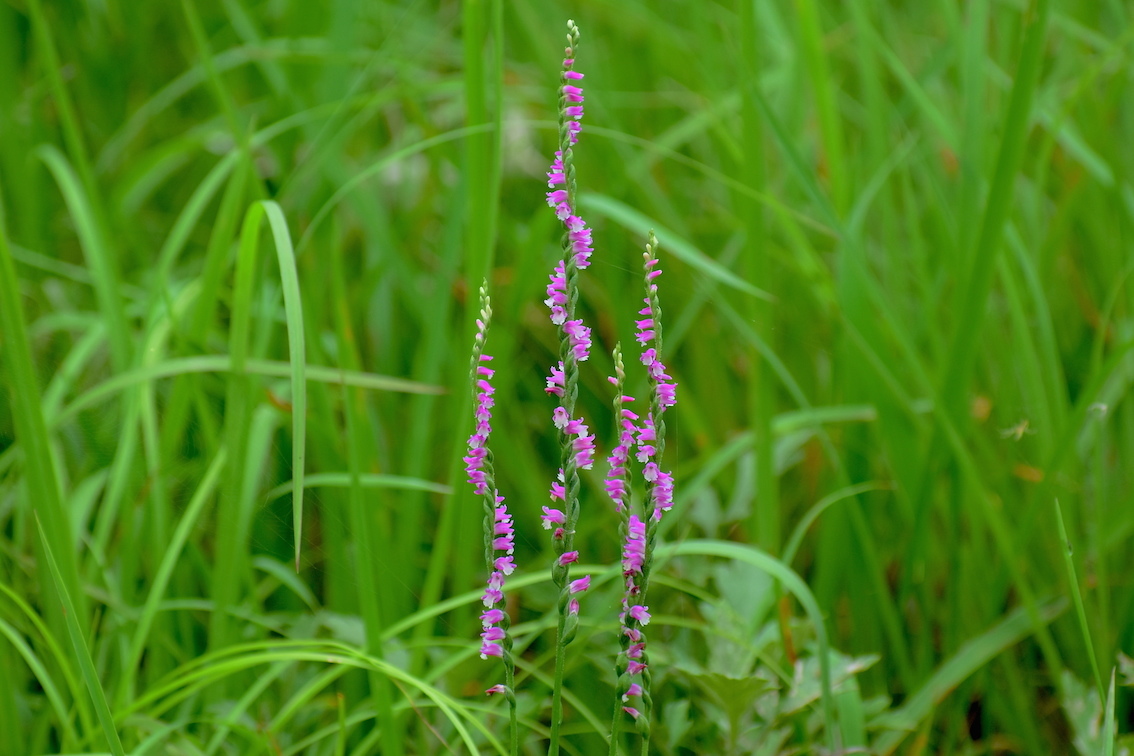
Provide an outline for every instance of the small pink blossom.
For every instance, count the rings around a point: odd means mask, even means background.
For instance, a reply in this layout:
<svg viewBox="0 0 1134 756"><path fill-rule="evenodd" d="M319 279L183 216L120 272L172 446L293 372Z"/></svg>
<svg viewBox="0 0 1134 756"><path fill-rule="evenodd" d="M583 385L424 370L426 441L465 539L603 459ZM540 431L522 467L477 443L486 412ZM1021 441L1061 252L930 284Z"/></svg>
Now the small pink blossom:
<svg viewBox="0 0 1134 756"><path fill-rule="evenodd" d="M544 514L541 517L544 529L550 530L553 524L562 525L565 521L565 514L561 511L557 509L552 509L545 506L543 509Z"/></svg>
<svg viewBox="0 0 1134 756"><path fill-rule="evenodd" d="M649 624L651 616L646 607L641 605L635 605L630 608L629 613L630 617L638 621L642 625L644 626Z"/></svg>
<svg viewBox="0 0 1134 756"><path fill-rule="evenodd" d="M589 589L591 579L590 575L587 575L582 578L569 582L569 594L575 594L583 592Z"/></svg>

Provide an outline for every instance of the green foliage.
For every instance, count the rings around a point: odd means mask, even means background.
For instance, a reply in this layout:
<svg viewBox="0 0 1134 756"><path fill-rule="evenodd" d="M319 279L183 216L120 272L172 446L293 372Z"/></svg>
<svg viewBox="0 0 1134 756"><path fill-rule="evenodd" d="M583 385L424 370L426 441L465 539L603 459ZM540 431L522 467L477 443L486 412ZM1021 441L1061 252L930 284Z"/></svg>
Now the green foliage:
<svg viewBox="0 0 1134 756"><path fill-rule="evenodd" d="M1123 753L1129 747L1134 609L1134 507L1134 307L1133 15L1121 2L661 2L600 0L562 7L532 0L80 3L0 2L0 677L0 753L502 753L507 705L481 696L498 669L475 658L482 562L479 506L462 479L460 457L472 423L466 374L480 280L492 289L497 401L493 448L497 480L516 518L519 571L509 580L523 753L546 751L556 622L550 544L537 520L557 464L544 377L558 347L541 302L560 241L542 192L556 137L554 92L567 15L579 22L588 112L576 157L582 209L595 230L595 262L580 278L580 311L595 328L595 355L581 369L579 403L604 450L613 442L609 349L632 341L645 231L659 230L667 358L681 401L665 418L678 495L651 578L652 748L660 753L777 753L859 746L877 752ZM605 753L615 681L619 543L598 470L584 479L575 573L595 576L565 670L563 752ZM646 378L631 365L627 392L642 397Z"/></svg>

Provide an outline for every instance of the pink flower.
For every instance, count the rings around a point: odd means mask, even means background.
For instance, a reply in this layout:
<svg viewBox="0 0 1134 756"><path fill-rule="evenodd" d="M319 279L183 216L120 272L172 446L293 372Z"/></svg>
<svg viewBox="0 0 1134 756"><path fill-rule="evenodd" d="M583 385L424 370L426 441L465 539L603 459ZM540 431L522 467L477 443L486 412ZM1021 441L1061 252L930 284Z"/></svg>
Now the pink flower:
<svg viewBox="0 0 1134 756"><path fill-rule="evenodd" d="M514 557L510 555L505 555L495 559L493 563L494 570L499 571L506 575L511 575L515 569L515 564Z"/></svg>
<svg viewBox="0 0 1134 756"><path fill-rule="evenodd" d="M669 511L673 505L673 475L669 472L659 470L653 490L654 501L657 508L655 512L655 517L660 520L660 513Z"/></svg>
<svg viewBox="0 0 1134 756"><path fill-rule="evenodd" d="M561 468L558 472L556 480L551 484L550 497L553 500L565 501L564 476L564 472Z"/></svg>
<svg viewBox="0 0 1134 756"><path fill-rule="evenodd" d="M553 394L562 398L565 387L565 379L563 363L561 361L558 366L551 368L551 374L546 378L547 384L545 391L546 393Z"/></svg>
<svg viewBox="0 0 1134 756"><path fill-rule="evenodd" d="M480 615L481 622L486 626L497 624L503 620L505 616L503 610L497 608L487 609L484 613Z"/></svg>
<svg viewBox="0 0 1134 756"><path fill-rule="evenodd" d="M627 536L623 552L623 574L629 576L641 573L644 561L646 543L645 538L646 524L635 515L631 515L629 519Z"/></svg>
<svg viewBox="0 0 1134 756"><path fill-rule="evenodd" d="M651 617L646 607L641 605L635 605L630 608L629 613L630 617L638 621L642 625L644 626L649 624Z"/></svg>
<svg viewBox="0 0 1134 756"><path fill-rule="evenodd" d="M502 684L498 684L489 688L485 691L486 695L503 694L507 694L507 687Z"/></svg>
<svg viewBox="0 0 1134 756"><path fill-rule="evenodd" d="M577 361L581 362L589 359L589 353L591 345L591 329L584 326L581 319L565 321L563 324L564 331L568 336L573 355Z"/></svg>
<svg viewBox="0 0 1134 756"><path fill-rule="evenodd" d="M580 103L584 101L583 94L583 90L580 88L569 84L567 85L563 85L562 92L568 102Z"/></svg>
<svg viewBox="0 0 1134 756"><path fill-rule="evenodd" d="M583 592L589 589L591 579L590 575L587 575L582 578L569 582L569 594L575 594Z"/></svg>
<svg viewBox="0 0 1134 756"><path fill-rule="evenodd" d="M557 509L552 509L545 506L543 508L544 513L541 517L544 529L550 530L553 524L562 525L565 521L565 514L561 511Z"/></svg>
<svg viewBox="0 0 1134 756"><path fill-rule="evenodd" d="M550 282L545 290L549 297L543 301L549 308L551 312L550 318L553 324L562 326L566 320L566 310L567 298L566 289L567 285L564 264L561 259L557 264L553 273L549 278Z"/></svg>

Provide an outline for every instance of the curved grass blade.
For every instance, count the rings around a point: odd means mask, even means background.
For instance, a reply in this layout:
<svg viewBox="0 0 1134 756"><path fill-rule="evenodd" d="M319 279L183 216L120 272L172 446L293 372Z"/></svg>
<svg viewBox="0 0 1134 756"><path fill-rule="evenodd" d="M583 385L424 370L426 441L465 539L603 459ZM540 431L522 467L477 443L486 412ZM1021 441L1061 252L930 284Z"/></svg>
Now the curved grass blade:
<svg viewBox="0 0 1134 756"><path fill-rule="evenodd" d="M44 514L49 542L60 550L61 587L74 597L81 617L87 617L85 597L81 590L69 516L64 506L57 476L59 462L53 449L42 408L41 396L23 312L19 283L11 256L3 215L0 209L0 331L1 336L0 364L4 369L0 377L10 393L10 406L17 439L24 452L24 481L27 505ZM56 633L62 635L63 619L57 612L57 604L48 601L48 615Z"/></svg>
<svg viewBox="0 0 1134 756"><path fill-rule="evenodd" d="M139 665L150 628L159 610L159 606L180 557L181 551L215 489L226 461L226 453L223 446L215 456L189 503L181 520L168 545L156 574L148 590L147 597L137 624L124 669L133 670Z"/></svg>
<svg viewBox="0 0 1134 756"><path fill-rule="evenodd" d="M47 535L36 513L36 524L40 540L51 576L63 606L66 625L73 644L78 663L92 700L105 737L114 756L125 756L125 752L118 735L110 709L87 646L83 631L79 625L78 616L55 558Z"/></svg>
<svg viewBox="0 0 1134 756"><path fill-rule="evenodd" d="M582 204L642 236L651 230L656 233L659 243L688 265L726 286L764 300L774 301L775 297L769 293L754 286L699 250L694 245L645 215L612 197L593 193L582 196Z"/></svg>
<svg viewBox="0 0 1134 756"><path fill-rule="evenodd" d="M115 394L139 383L191 373L236 373L231 356L222 355L201 355L192 357L176 358L122 372L95 386L61 409L56 417L49 418L49 425L53 426L72 418L78 413L110 398ZM445 393L445 388L396 377L322 366L307 366L305 372L307 380L379 391L437 395ZM254 375L282 378L291 376L292 366L285 362L257 359L246 359L243 372Z"/></svg>
<svg viewBox="0 0 1134 756"><path fill-rule="evenodd" d="M453 493L450 486L418 478L378 473L364 473L358 475L358 485L362 488L410 490L447 495ZM312 474L305 477L305 488L320 487L349 488L353 485L350 472L328 472ZM277 486L264 495L264 500L270 500L294 491L295 484L292 480Z"/></svg>
<svg viewBox="0 0 1134 756"><path fill-rule="evenodd" d="M248 223L253 222L258 230L260 217L266 215L274 239L282 283L291 368L293 436L292 449L292 468L296 487L293 493L293 515L295 567L299 571L302 530L303 498L303 481L305 469L306 441L306 354L302 306L295 255L285 217L279 205L272 201L259 201L249 209L242 238L248 231Z"/></svg>

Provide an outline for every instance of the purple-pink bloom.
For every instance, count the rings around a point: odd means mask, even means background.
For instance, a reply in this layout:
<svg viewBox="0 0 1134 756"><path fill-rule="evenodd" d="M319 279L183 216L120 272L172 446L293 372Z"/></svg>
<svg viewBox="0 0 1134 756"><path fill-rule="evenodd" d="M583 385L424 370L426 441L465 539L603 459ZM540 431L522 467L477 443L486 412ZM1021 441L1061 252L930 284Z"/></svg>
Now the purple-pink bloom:
<svg viewBox="0 0 1134 756"><path fill-rule="evenodd" d="M575 594L583 592L589 589L591 579L590 575L587 575L582 578L569 582L569 594Z"/></svg>
<svg viewBox="0 0 1134 756"><path fill-rule="evenodd" d="M505 574L500 570L494 570L489 576L484 594L482 598L483 603L486 609L491 609L498 603L502 602L504 597L502 590L504 583Z"/></svg>
<svg viewBox="0 0 1134 756"><path fill-rule="evenodd" d="M585 361L589 358L589 353L591 345L591 329L583 325L581 318L576 320L570 320L563 323L564 332L568 335L572 352L576 360L580 362Z"/></svg>
<svg viewBox="0 0 1134 756"><path fill-rule="evenodd" d="M630 608L629 613L630 617L636 620L643 626L648 625L651 618L651 616L646 607L641 605L635 605Z"/></svg>
<svg viewBox="0 0 1134 756"><path fill-rule="evenodd" d="M496 608L490 608L481 614L480 617L483 625L487 626L496 624L502 621L505 616L503 610Z"/></svg>
<svg viewBox="0 0 1134 756"><path fill-rule="evenodd" d="M669 472L659 470L656 481L653 488L653 496L656 508L654 515L655 519L660 520L661 513L669 511L673 505L673 475Z"/></svg>
<svg viewBox="0 0 1134 756"><path fill-rule="evenodd" d="M621 473L616 473L616 469L612 464L610 475L604 481L603 485L607 494L615 504L617 512L621 512L626 500L628 492L625 481L620 477L610 477Z"/></svg>
<svg viewBox="0 0 1134 756"><path fill-rule="evenodd" d="M594 435L584 435L580 434L572 443L572 448L575 454L575 464L579 469L588 470L593 467L595 450L594 443Z"/></svg>
<svg viewBox="0 0 1134 756"><path fill-rule="evenodd" d="M568 102L580 103L584 101L583 92L582 88L567 84L562 86L562 92Z"/></svg>
<svg viewBox="0 0 1134 756"><path fill-rule="evenodd" d="M647 669L647 665L643 663L633 660L629 660L627 668L627 672L632 675L639 674Z"/></svg>
<svg viewBox="0 0 1134 756"><path fill-rule="evenodd" d="M622 707L623 711L635 719L638 719L640 715L639 711L633 707L627 706Z"/></svg>
<svg viewBox="0 0 1134 756"><path fill-rule="evenodd" d="M578 135L581 131L582 127L578 120L571 120L566 122L570 144L573 145L577 143L578 139Z"/></svg>
<svg viewBox="0 0 1134 756"><path fill-rule="evenodd" d="M658 466L655 462L651 461L646 463L643 470L643 476L646 481L651 483L657 480L660 470ZM651 455L653 452L653 447L648 447L651 451Z"/></svg>
<svg viewBox="0 0 1134 756"><path fill-rule="evenodd" d="M558 525L564 524L565 520L565 515L561 510L548 508L544 505L543 510L544 514L541 517L544 529L550 530L553 524Z"/></svg>
<svg viewBox="0 0 1134 756"><path fill-rule="evenodd" d="M563 325L566 319L566 311L565 307L567 303L566 286L566 277L563 260L559 260L556 266L546 290L548 297L544 302L551 309L551 322L556 325Z"/></svg>
<svg viewBox="0 0 1134 756"><path fill-rule="evenodd" d="M627 576L641 573L644 562L646 541L645 542L646 524L635 515L631 515L628 522L628 531L623 552L623 574Z"/></svg>
<svg viewBox="0 0 1134 756"><path fill-rule="evenodd" d="M641 686L637 683L632 683L622 697L623 702L628 701L630 697L637 696L641 696L643 692Z"/></svg>
<svg viewBox="0 0 1134 756"><path fill-rule="evenodd" d="M560 203L568 201L568 194L566 190L560 189L546 193L548 205L554 207Z"/></svg>
<svg viewBox="0 0 1134 756"><path fill-rule="evenodd" d="M561 361L557 366L553 366L550 375L546 378L547 386L545 389L545 393L554 394L562 399L565 388L565 377L563 364Z"/></svg>
<svg viewBox="0 0 1134 756"><path fill-rule="evenodd" d="M572 615L578 615L580 610L580 604L578 599L573 598L569 600L568 607L568 613Z"/></svg>
<svg viewBox="0 0 1134 756"><path fill-rule="evenodd" d="M490 656L501 658L503 657L503 647L499 644L485 640L480 649L480 659L486 659Z"/></svg>
<svg viewBox="0 0 1134 756"><path fill-rule="evenodd" d="M485 691L486 695L503 694L507 693L507 687L501 683L496 685L492 686Z"/></svg>
<svg viewBox="0 0 1134 756"><path fill-rule="evenodd" d="M568 551L559 556L558 562L562 567L578 561L578 551Z"/></svg>

